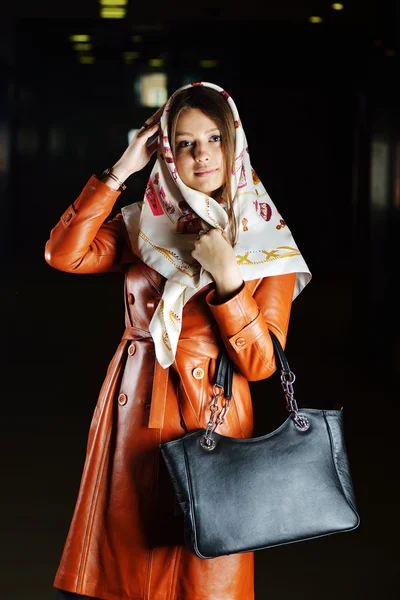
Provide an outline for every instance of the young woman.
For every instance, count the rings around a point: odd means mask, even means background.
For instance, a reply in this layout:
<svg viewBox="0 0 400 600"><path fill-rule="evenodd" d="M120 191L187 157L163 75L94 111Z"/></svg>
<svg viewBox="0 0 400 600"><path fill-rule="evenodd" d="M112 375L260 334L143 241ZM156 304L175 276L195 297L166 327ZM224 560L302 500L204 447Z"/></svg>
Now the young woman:
<svg viewBox="0 0 400 600"><path fill-rule="evenodd" d="M292 301L312 277L289 230L251 166L245 135L235 104L226 91L216 85L204 82L181 87L142 127L117 163L100 178L92 176L75 202L65 211L46 244L45 259L52 267L72 273L97 273L115 270L124 272L126 329L108 369L90 427L86 459L74 515L54 583L60 598L90 597L105 600L253 600L254 592L252 552L206 560L199 559L183 543L182 523L169 478L159 452L159 445L208 424L215 365L221 347L226 348L235 365L232 406L219 432L229 436L251 437L253 428L252 407L248 382L269 377L277 369L269 329L285 344ZM157 157L142 201L124 207L121 214L107 221L126 178L143 168L156 150Z"/></svg>

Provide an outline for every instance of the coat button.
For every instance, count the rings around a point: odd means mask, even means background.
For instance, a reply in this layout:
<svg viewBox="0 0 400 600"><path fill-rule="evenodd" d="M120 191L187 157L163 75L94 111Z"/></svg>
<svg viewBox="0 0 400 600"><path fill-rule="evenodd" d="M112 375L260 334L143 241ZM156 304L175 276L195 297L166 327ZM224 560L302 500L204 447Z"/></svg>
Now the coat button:
<svg viewBox="0 0 400 600"><path fill-rule="evenodd" d="M147 309L151 310L155 310L157 306L159 301L156 299L152 298L147 301Z"/></svg>
<svg viewBox="0 0 400 600"><path fill-rule="evenodd" d="M135 301L134 295L131 293L129 293L128 296L128 300L129 304L133 305Z"/></svg>
<svg viewBox="0 0 400 600"><path fill-rule="evenodd" d="M128 354L131 356L135 354L136 350L136 346L134 342L133 342L129 345L128 350Z"/></svg>
<svg viewBox="0 0 400 600"><path fill-rule="evenodd" d="M65 216L64 220L66 223L70 221L71 220L73 215L71 214L73 213L69 213Z"/></svg>
<svg viewBox="0 0 400 600"><path fill-rule="evenodd" d="M195 379L202 379L204 376L204 371L202 368L198 367L198 368L193 369L192 374Z"/></svg>
<svg viewBox="0 0 400 600"><path fill-rule="evenodd" d="M127 395L124 393L120 393L118 397L118 402L121 406L126 404L127 402Z"/></svg>
<svg viewBox="0 0 400 600"><path fill-rule="evenodd" d="M240 337L236 339L235 343L239 348L244 346L246 344L246 340L242 337Z"/></svg>

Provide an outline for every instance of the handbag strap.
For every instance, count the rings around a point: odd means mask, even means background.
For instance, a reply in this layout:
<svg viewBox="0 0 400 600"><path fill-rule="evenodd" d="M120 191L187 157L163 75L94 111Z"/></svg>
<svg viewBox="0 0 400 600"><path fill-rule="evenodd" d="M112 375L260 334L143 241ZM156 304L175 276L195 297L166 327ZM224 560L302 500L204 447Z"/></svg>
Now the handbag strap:
<svg viewBox="0 0 400 600"><path fill-rule="evenodd" d="M231 399L232 390L233 370L233 363L226 351L223 349L220 353L218 358L214 380L214 385L223 390L225 398ZM280 342L277 336L270 330L269 331L274 347L276 356L278 357L280 363L281 371L288 375L291 374L290 366Z"/></svg>
<svg viewBox="0 0 400 600"><path fill-rule="evenodd" d="M274 346L275 352L278 357L281 367L281 371L283 371L287 373L291 372L288 361L285 354L280 342L277 336L270 330L269 331L270 335Z"/></svg>
<svg viewBox="0 0 400 600"><path fill-rule="evenodd" d="M214 379L213 394L213 399L210 405L210 416L205 433L200 442L203 448L207 450L213 450L216 444L215 440L211 436L216 431L217 427L223 423L229 410L232 393L232 386L234 366L232 361L224 348L218 358ZM293 384L296 378L290 367L282 346L276 335L270 329L269 332L274 346L275 354L279 360L281 371L281 383L286 399L286 408L291 414L295 423L296 427L302 431L306 431L309 427L309 421L305 416L298 413L298 406L294 396ZM216 414L219 409L219 399L222 398L222 407L218 415Z"/></svg>
<svg viewBox="0 0 400 600"><path fill-rule="evenodd" d="M233 363L225 350L222 350L219 355L217 362L216 370L214 380L214 386L223 390L225 398L231 399L232 392L233 370Z"/></svg>

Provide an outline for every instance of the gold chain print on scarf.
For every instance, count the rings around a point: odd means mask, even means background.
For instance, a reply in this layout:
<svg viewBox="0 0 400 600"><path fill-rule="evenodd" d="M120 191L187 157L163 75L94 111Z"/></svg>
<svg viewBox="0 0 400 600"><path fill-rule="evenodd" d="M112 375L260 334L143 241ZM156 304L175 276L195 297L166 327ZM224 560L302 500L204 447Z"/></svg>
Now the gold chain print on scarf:
<svg viewBox="0 0 400 600"><path fill-rule="evenodd" d="M173 312L172 308L169 312L169 320L173 327L178 333L179 335L181 328L181 320L177 314Z"/></svg>
<svg viewBox="0 0 400 600"><path fill-rule="evenodd" d="M206 195L204 199L205 201L205 207L206 213L213 225L216 229L221 230L221 228L219 224L213 219L210 213L210 198L207 196Z"/></svg>
<svg viewBox="0 0 400 600"><path fill-rule="evenodd" d="M159 309L161 317L162 325L162 339L163 343L169 352L170 350L171 352L171 347L168 334L165 326L164 309L164 301L161 297L159 304Z"/></svg>
<svg viewBox="0 0 400 600"><path fill-rule="evenodd" d="M146 242L155 250L162 254L168 261L172 263L175 268L179 271L192 278L197 274L198 270L194 273L188 272L188 269L195 268L193 265L180 258L177 254L172 251L165 248L159 247L152 243L142 230L139 230L138 235Z"/></svg>
<svg viewBox="0 0 400 600"><path fill-rule="evenodd" d="M271 251L261 250L249 251L242 255L236 255L237 263L244 266L249 265L259 264L266 263L283 258L286 258L295 256L300 255L299 249L288 246L281 246ZM249 254L261 254L265 255L262 260L252 260L249 258Z"/></svg>

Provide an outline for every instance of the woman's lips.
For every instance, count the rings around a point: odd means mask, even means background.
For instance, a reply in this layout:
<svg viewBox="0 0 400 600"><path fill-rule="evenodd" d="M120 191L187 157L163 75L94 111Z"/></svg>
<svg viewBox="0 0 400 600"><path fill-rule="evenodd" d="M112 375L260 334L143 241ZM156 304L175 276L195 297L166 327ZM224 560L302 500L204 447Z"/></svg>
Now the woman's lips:
<svg viewBox="0 0 400 600"><path fill-rule="evenodd" d="M199 171L195 172L194 174L199 177L206 176L215 172L216 172L217 169L209 169L211 170Z"/></svg>

